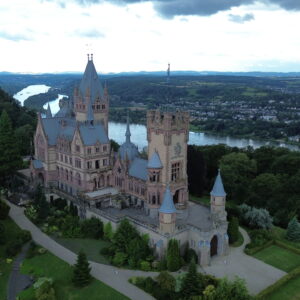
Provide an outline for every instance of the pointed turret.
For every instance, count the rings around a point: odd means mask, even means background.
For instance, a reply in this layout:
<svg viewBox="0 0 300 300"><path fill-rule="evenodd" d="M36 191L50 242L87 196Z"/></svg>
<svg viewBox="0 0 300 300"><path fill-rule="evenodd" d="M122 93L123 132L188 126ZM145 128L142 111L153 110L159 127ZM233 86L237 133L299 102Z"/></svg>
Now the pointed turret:
<svg viewBox="0 0 300 300"><path fill-rule="evenodd" d="M168 184L165 191L162 204L160 208L159 209L159 219L160 231L164 234L171 234L175 231L176 213L176 208L174 204L172 195L170 189L169 184Z"/></svg>
<svg viewBox="0 0 300 300"><path fill-rule="evenodd" d="M165 191L162 204L159 210L159 213L163 213L170 214L176 213L176 208L173 201L173 197L170 190L169 184L168 184Z"/></svg>
<svg viewBox="0 0 300 300"><path fill-rule="evenodd" d="M211 212L214 218L219 220L226 221L226 212L225 208L226 202L226 192L225 192L219 168L218 173L213 188L210 194L211 196L211 202L210 200L211 208Z"/></svg>
<svg viewBox="0 0 300 300"><path fill-rule="evenodd" d="M210 196L220 197L224 197L226 196L226 192L225 192L221 176L220 171L220 169L218 169L218 174L215 181L213 188L210 194L212 195Z"/></svg>
<svg viewBox="0 0 300 300"><path fill-rule="evenodd" d="M131 135L129 121L129 115L127 112L127 124L125 136L126 136L126 143L130 143L131 142L130 139Z"/></svg>
<svg viewBox="0 0 300 300"><path fill-rule="evenodd" d="M52 114L49 102L48 105L46 113L46 118L52 118Z"/></svg>

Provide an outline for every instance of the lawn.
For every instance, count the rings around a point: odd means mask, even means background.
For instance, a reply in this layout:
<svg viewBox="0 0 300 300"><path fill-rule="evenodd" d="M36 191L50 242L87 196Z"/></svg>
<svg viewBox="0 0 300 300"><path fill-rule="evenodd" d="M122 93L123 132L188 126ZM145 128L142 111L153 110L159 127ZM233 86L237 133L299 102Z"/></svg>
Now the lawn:
<svg viewBox="0 0 300 300"><path fill-rule="evenodd" d="M199 203L199 204L210 205L210 196L206 195L202 196L203 197L198 197L190 194L189 196L189 200L192 201Z"/></svg>
<svg viewBox="0 0 300 300"><path fill-rule="evenodd" d="M253 256L265 262L266 263L271 265L284 271L289 272L300 265L300 255L297 254L286 249L280 247L276 245L271 245L271 246L264 249L254 254Z"/></svg>
<svg viewBox="0 0 300 300"><path fill-rule="evenodd" d="M34 275L36 277L51 277L54 281L54 287L57 299L70 300L80 300L84 299L93 300L109 299L118 300L128 299L128 298L105 284L95 279L93 280L91 284L83 288L76 288L71 284L72 272L72 267L52 254L48 252L45 254L36 256L30 259L26 259L23 263L21 270L22 273ZM20 300L32 300L34 297L34 291L32 287L24 291L19 294Z"/></svg>
<svg viewBox="0 0 300 300"><path fill-rule="evenodd" d="M68 238L55 238L56 241L73 252L78 254L80 250L83 250L86 254L89 260L96 262L105 264L109 264L108 260L103 256L100 253L100 249L101 249L110 245L110 243L106 241L93 239Z"/></svg>
<svg viewBox="0 0 300 300"><path fill-rule="evenodd" d="M0 245L0 274L1 272L0 279L0 300L6 300L6 298L7 284L11 269L12 265L12 262L11 264L7 264L6 262L5 245ZM21 229L9 218L5 220L1 220L1 223L5 225L6 244L10 241L16 238L16 237L21 231Z"/></svg>
<svg viewBox="0 0 300 300"><path fill-rule="evenodd" d="M300 242L293 242L286 239L285 238L286 230L282 228L275 226L272 229L273 238L279 240L284 243L295 248L296 248L300 249Z"/></svg>
<svg viewBox="0 0 300 300"><path fill-rule="evenodd" d="M285 284L268 296L268 300L285 300L285 299L289 300L293 300L300 299L300 276L297 277L290 280Z"/></svg>

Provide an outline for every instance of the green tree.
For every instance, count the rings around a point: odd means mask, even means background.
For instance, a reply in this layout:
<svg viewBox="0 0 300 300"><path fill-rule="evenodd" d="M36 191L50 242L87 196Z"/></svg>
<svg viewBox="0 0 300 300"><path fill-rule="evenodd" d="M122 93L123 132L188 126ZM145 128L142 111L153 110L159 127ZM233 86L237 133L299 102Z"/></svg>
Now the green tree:
<svg viewBox="0 0 300 300"><path fill-rule="evenodd" d="M113 239L114 234L113 231L111 222L109 222L105 224L104 227L104 238L107 240L112 241Z"/></svg>
<svg viewBox="0 0 300 300"><path fill-rule="evenodd" d="M120 146L115 140L111 139L110 141L112 150L116 152L117 152Z"/></svg>
<svg viewBox="0 0 300 300"><path fill-rule="evenodd" d="M33 136L33 127L29 124L27 124L20 127L16 128L15 133L16 140L17 142L17 146L21 154L24 155L30 154L31 147L31 143Z"/></svg>
<svg viewBox="0 0 300 300"><path fill-rule="evenodd" d="M127 219L123 219L117 229L113 239L113 243L115 247L117 252L122 252L127 253L127 250L129 245L129 241L130 241L138 237L139 235L136 229L131 225Z"/></svg>
<svg viewBox="0 0 300 300"><path fill-rule="evenodd" d="M296 216L292 218L288 225L286 233L286 238L291 241L298 242L296 241L300 241L300 225L298 221Z"/></svg>
<svg viewBox="0 0 300 300"><path fill-rule="evenodd" d="M176 281L174 277L168 272L166 271L162 271L156 278L157 281L161 289L172 291L175 291Z"/></svg>
<svg viewBox="0 0 300 300"><path fill-rule="evenodd" d="M230 221L229 222L228 227L229 243L231 244L237 241L239 237L239 222L237 217L232 217Z"/></svg>
<svg viewBox="0 0 300 300"><path fill-rule="evenodd" d="M0 222L0 245L4 244L5 242L5 237L6 239L5 234L5 228L4 224Z"/></svg>
<svg viewBox="0 0 300 300"><path fill-rule="evenodd" d="M249 294L246 287L245 282L245 281L239 278L236 278L233 282L229 282L227 278L222 278L219 282L215 290L214 297L213 299L218 300L218 299L227 300L248 300L253 299Z"/></svg>
<svg viewBox="0 0 300 300"><path fill-rule="evenodd" d="M45 281L43 284L36 289L35 294L37 300L56 300L55 292L50 281Z"/></svg>
<svg viewBox="0 0 300 300"><path fill-rule="evenodd" d="M182 296L184 299L188 299L192 296L194 296L201 295L202 291L202 288L200 283L199 276L197 272L196 265L194 260L193 259L191 263L190 263L188 271L184 278L182 283L180 292Z"/></svg>
<svg viewBox="0 0 300 300"><path fill-rule="evenodd" d="M178 241L174 239L170 239L168 243L167 254L167 269L172 272L179 270L181 266L181 259Z"/></svg>
<svg viewBox="0 0 300 300"><path fill-rule="evenodd" d="M231 153L222 157L220 165L222 172L222 176L224 185L229 198L235 201L240 202L249 194L249 187L251 180L255 177L256 171L256 161L252 160L244 153Z"/></svg>
<svg viewBox="0 0 300 300"><path fill-rule="evenodd" d="M88 262L86 255L83 251L80 251L77 258L77 262L74 267L72 281L74 285L78 287L82 287L87 285L91 282L92 278L90 274L91 269Z"/></svg>
<svg viewBox="0 0 300 300"><path fill-rule="evenodd" d="M82 220L81 227L81 231L84 237L87 238L91 238L98 239L103 237L103 222L98 219L94 217L90 218L83 221Z"/></svg>
<svg viewBox="0 0 300 300"><path fill-rule="evenodd" d="M0 199L0 220L4 220L8 217L10 209L10 208L5 202Z"/></svg>
<svg viewBox="0 0 300 300"><path fill-rule="evenodd" d="M9 178L17 169L21 167L22 163L21 157L17 145L11 122L8 115L4 109L0 118L0 176L2 184L5 184Z"/></svg>
<svg viewBox="0 0 300 300"><path fill-rule="evenodd" d="M145 259L149 254L150 256L150 249L148 245L148 242L141 237L137 237L130 241L129 242L127 250L127 253L130 259L130 263L133 268L137 266L139 261Z"/></svg>

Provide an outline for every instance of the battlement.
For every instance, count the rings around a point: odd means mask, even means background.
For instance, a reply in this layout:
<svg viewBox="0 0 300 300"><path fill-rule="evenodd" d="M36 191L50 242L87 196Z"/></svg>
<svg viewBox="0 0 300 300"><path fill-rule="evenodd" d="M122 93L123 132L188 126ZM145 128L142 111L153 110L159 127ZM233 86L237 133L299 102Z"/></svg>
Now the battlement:
<svg viewBox="0 0 300 300"><path fill-rule="evenodd" d="M187 112L183 112L179 111L175 112L162 112L159 110L149 110L147 113L147 127L148 131L150 129L162 131L168 131L181 130L188 131L189 125L189 113Z"/></svg>

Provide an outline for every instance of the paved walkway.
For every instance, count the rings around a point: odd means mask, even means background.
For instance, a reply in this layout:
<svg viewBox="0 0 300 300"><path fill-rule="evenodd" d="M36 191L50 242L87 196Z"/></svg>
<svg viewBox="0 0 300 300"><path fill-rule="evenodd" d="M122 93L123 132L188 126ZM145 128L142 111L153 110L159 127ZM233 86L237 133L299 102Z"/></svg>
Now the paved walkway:
<svg viewBox="0 0 300 300"><path fill-rule="evenodd" d="M97 279L105 283L121 293L134 300L150 300L155 298L129 283L128 279L133 276L154 276L158 274L154 272L146 272L130 270L122 270L114 267L93 262L90 262L91 268L91 274ZM31 232L33 240L40 245L45 248L58 257L72 265L76 262L77 255L59 244L45 234L30 221L25 216L23 212L24 209L7 202L10 206L10 217L15 221L18 226Z"/></svg>
<svg viewBox="0 0 300 300"><path fill-rule="evenodd" d="M205 272L213 275L217 277L222 277L227 276L228 279L234 279L235 276L245 279L248 288L251 294L256 294L261 291L278 280L287 273L263 262L251 256L245 255L244 250L245 246L251 241L247 233L244 229L240 228L240 232L241 232L244 238L244 242L242 246L235 248L231 246L229 255L225 257L213 257L212 259L211 266L206 267L202 268Z"/></svg>
<svg viewBox="0 0 300 300"><path fill-rule="evenodd" d="M25 259L27 251L29 248L29 242L22 247L22 251L21 252L14 261L13 264L8 283L7 290L7 299L10 300L15 300L17 295L22 291L31 285L33 281L30 277L31 276L25 275L20 273L20 267L23 260Z"/></svg>

